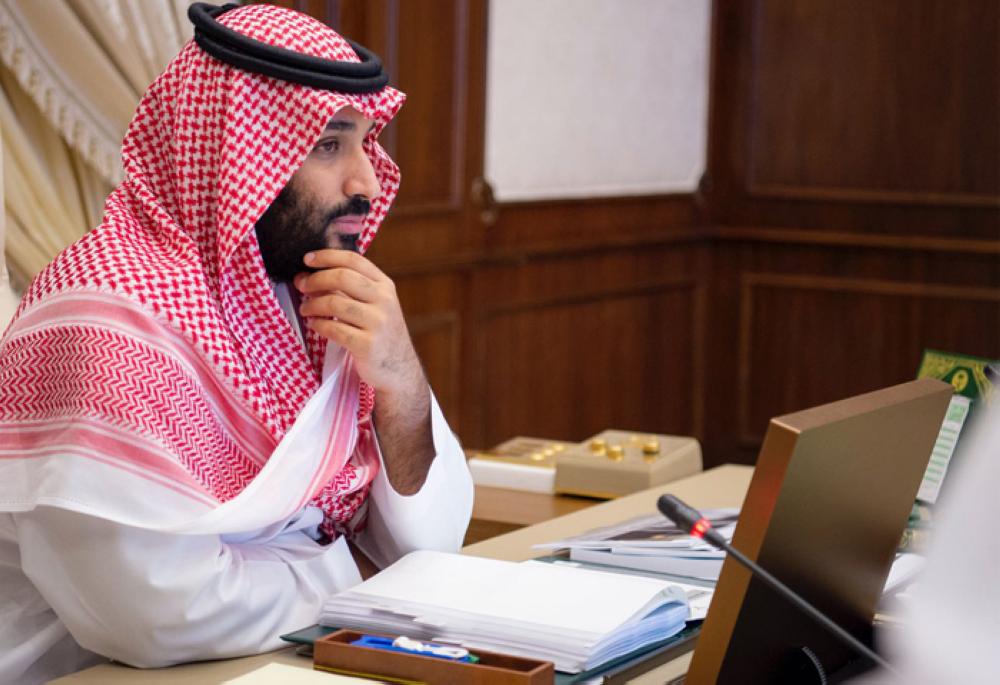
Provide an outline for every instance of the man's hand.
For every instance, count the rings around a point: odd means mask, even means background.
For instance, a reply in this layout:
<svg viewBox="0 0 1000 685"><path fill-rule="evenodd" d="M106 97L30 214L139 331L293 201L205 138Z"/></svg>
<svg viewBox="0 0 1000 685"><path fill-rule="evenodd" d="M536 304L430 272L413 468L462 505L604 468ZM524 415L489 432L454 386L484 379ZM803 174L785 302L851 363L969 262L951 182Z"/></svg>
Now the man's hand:
<svg viewBox="0 0 1000 685"><path fill-rule="evenodd" d="M297 276L294 284L305 297L300 312L309 326L328 339L347 349L354 357L361 378L375 389L380 397L413 392L416 386L426 386L423 372L409 336L393 281L369 260L359 254L345 250L327 249L306 255L306 264L318 271Z"/></svg>
<svg viewBox="0 0 1000 685"><path fill-rule="evenodd" d="M430 390L409 335L393 281L361 254L344 250L328 249L307 254L304 263L317 271L298 275L294 284L305 297L300 312L310 328L349 351L355 359L360 377L375 389L377 399L374 421L389 479L395 489L402 494L413 494L420 489L435 454L430 422Z"/></svg>

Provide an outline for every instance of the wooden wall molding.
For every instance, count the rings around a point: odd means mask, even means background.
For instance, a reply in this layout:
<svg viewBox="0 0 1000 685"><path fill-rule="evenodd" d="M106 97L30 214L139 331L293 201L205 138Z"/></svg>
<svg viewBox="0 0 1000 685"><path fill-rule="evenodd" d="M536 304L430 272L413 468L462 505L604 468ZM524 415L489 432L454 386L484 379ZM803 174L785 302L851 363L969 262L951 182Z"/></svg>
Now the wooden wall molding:
<svg viewBox="0 0 1000 685"><path fill-rule="evenodd" d="M751 175L745 188L747 197L762 199L775 198L797 200L814 200L887 204L924 205L970 208L981 208L1000 207L1000 196L980 194L871 190L831 187L803 186L757 183Z"/></svg>
<svg viewBox="0 0 1000 685"><path fill-rule="evenodd" d="M750 424L751 384L751 355L754 342L753 316L755 291L761 288L776 290L864 294L896 297L933 298L955 301L1000 302L1000 288L959 286L921 282L908 282L871 279L855 279L814 275L803 275L745 272L740 275L739 298L738 392L738 413L737 424L739 447L748 449L756 448L762 440L762 433L756 432ZM762 430L763 426L757 426L756 431Z"/></svg>
<svg viewBox="0 0 1000 685"><path fill-rule="evenodd" d="M923 282L908 282L877 279L853 279L815 275L803 275L747 272L741 276L741 288L765 287L836 292L849 292L884 295L967 300L996 301L1000 302L1000 288L961 286Z"/></svg>
<svg viewBox="0 0 1000 685"><path fill-rule="evenodd" d="M588 304L609 300L655 294L677 289L694 289L699 287L698 282L690 277L680 279L660 279L631 284L599 291L595 293L587 293L550 297L542 297L488 305L480 309L479 318L484 321L500 316L520 313L540 309Z"/></svg>
<svg viewBox="0 0 1000 685"><path fill-rule="evenodd" d="M692 388L691 400L693 404L692 432L703 444L703 465L705 461L704 451L706 398L705 392L708 325L708 287L703 281L694 284L692 291L693 302L692 317L693 335L692 348L692 363L695 370L694 381Z"/></svg>
<svg viewBox="0 0 1000 685"><path fill-rule="evenodd" d="M465 203L467 189L464 186L466 175L465 163L466 155L465 146L469 144L465 115L469 96L469 84L466 75L469 69L469 60L468 41L464 38L469 35L469 7L466 0L454 0L453 5L455 28L455 35L460 38L456 42L456 52L452 70L453 93L452 108L453 123L450 127L452 156L451 161L450 188L451 192L449 206L456 211L461 210ZM432 128L437 128L441 124L428 122Z"/></svg>
<svg viewBox="0 0 1000 685"><path fill-rule="evenodd" d="M460 326L460 315L458 311L454 310L442 310L427 314L419 314L411 316L407 316L407 325L411 335L417 335L441 329L449 329L457 332Z"/></svg>
<svg viewBox="0 0 1000 685"><path fill-rule="evenodd" d="M378 265L393 278L434 275L458 271L474 271L483 267L508 265L512 266L523 265L536 260L569 259L599 254L609 254L671 246L682 246L706 243L711 237L708 227L691 227L690 231L681 232L673 229L637 235L601 236L568 244L559 242L549 243L537 243L521 247L505 247L488 251L474 251L458 252L440 256L401 261L381 260Z"/></svg>
<svg viewBox="0 0 1000 685"><path fill-rule="evenodd" d="M528 203L504 203L496 205L497 219L495 224L487 229L484 243L488 253L494 253L500 250L522 250L540 246L571 246L599 241L610 244L624 240L639 241L650 238L657 239L665 233L672 233L689 238L704 238L703 223L696 196L689 194L669 194L636 197L596 198L577 200L551 200Z"/></svg>
<svg viewBox="0 0 1000 685"><path fill-rule="evenodd" d="M398 207L394 205L391 211L391 217L396 218L434 218L439 217L446 218L456 212L461 207L453 201L447 202L433 202L404 204Z"/></svg>
<svg viewBox="0 0 1000 685"><path fill-rule="evenodd" d="M773 243L784 245L823 245L848 248L866 247L910 251L922 251L1000 255L1000 226L997 240L984 240L957 238L939 238L917 235L877 234L846 231L820 231L805 229L745 226L716 226L711 231L713 236L726 241L739 241Z"/></svg>

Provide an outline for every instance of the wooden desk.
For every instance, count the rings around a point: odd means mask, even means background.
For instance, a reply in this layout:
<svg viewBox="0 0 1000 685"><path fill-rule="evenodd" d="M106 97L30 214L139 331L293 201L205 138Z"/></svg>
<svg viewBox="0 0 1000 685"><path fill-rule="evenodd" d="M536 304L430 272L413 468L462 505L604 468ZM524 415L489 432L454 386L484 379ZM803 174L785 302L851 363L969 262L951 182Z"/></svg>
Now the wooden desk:
<svg viewBox="0 0 1000 685"><path fill-rule="evenodd" d="M492 558L519 561L541 556L546 553L531 549L532 544L564 538L596 527L608 525L640 515L656 513L656 500L660 494L673 493L699 509L741 505L752 475L752 466L724 465L696 475L614 500L600 503L551 520L545 521L463 548L463 553Z"/></svg>
<svg viewBox="0 0 1000 685"><path fill-rule="evenodd" d="M542 555L530 545L581 533L596 526L608 525L632 517L656 511L655 502L660 494L671 492L699 508L738 506L742 503L752 475L752 467L726 465L671 483L615 500L598 504L482 542L465 547L463 553L492 558L520 561ZM310 660L293 656L291 648L252 657L187 665L157 670L139 670L113 664L103 664L52 682L62 685L219 685L232 679L247 675L273 661L301 668L305 677L313 675ZM649 672L632 682L636 685L661 684L685 672L690 655L686 655Z"/></svg>
<svg viewBox="0 0 1000 685"><path fill-rule="evenodd" d="M465 539L465 544L468 545L501 535L521 528L539 523L599 504L602 500L564 495L557 495L527 492L476 485L472 518Z"/></svg>

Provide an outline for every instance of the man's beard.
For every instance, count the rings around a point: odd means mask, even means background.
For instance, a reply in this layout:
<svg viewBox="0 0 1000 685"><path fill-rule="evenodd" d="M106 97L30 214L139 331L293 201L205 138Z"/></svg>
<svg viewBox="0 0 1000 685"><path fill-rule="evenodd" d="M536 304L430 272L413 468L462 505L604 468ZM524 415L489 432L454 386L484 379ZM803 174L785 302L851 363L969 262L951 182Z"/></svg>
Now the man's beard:
<svg viewBox="0 0 1000 685"><path fill-rule="evenodd" d="M330 224L336 219L347 215L366 216L370 208L370 202L362 196L356 195L333 207L322 207L306 198L289 182L254 225L264 266L271 280L278 283L291 283L297 274L310 269L304 265L303 258L309 252L333 247L357 251L356 236L342 236L341 244L330 246L328 236L332 230Z"/></svg>

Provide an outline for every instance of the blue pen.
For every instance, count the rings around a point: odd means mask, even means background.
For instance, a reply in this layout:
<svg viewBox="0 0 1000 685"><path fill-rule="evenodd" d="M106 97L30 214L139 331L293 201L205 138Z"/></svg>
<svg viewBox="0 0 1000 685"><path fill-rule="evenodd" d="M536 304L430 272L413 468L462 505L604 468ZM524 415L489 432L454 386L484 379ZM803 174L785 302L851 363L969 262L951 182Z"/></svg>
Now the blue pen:
<svg viewBox="0 0 1000 685"><path fill-rule="evenodd" d="M478 663L479 659L463 648L447 645L432 643L426 643L403 636L395 639L373 635L363 635L361 638L350 643L355 646L365 647L433 657L468 663Z"/></svg>

